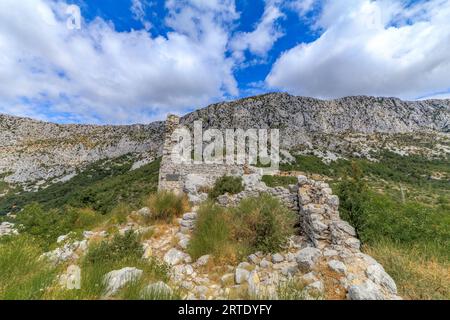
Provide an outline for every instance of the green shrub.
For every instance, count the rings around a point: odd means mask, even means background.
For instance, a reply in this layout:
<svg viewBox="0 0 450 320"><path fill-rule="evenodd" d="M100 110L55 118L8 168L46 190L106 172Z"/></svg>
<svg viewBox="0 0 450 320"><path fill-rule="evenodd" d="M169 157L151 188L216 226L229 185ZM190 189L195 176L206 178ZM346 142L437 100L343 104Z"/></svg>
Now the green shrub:
<svg viewBox="0 0 450 320"><path fill-rule="evenodd" d="M221 256L226 250L223 250L229 245L230 236L230 232L225 210L211 202L204 204L199 208L196 226L192 238L189 243L188 251L194 260L206 254L213 254L216 258Z"/></svg>
<svg viewBox="0 0 450 320"><path fill-rule="evenodd" d="M136 234L132 231L127 231L124 235L116 234L111 241L103 241L96 245L90 247L85 257L86 261L93 264L102 263L110 263L126 259L140 259L144 252Z"/></svg>
<svg viewBox="0 0 450 320"><path fill-rule="evenodd" d="M36 237L44 248L48 248L51 243L55 242L58 236L66 234L72 230L76 220L76 215L73 211L66 214L59 210L53 209L49 210L45 210L38 204L34 203L25 207L24 210L17 215L16 222L23 227L21 227L22 231Z"/></svg>
<svg viewBox="0 0 450 320"><path fill-rule="evenodd" d="M171 192L166 191L162 191L157 193L150 196L147 202L147 204L150 209L152 214L152 218L159 220L163 220L169 222L171 222L173 218L177 217L181 215L189 210L189 204L186 195L177 195Z"/></svg>
<svg viewBox="0 0 450 320"><path fill-rule="evenodd" d="M223 177L219 178L215 183L213 188L212 189L209 194L210 199L216 199L217 197L226 193L232 194L236 194L244 190L243 184L242 177L223 176L225 177Z"/></svg>
<svg viewBox="0 0 450 320"><path fill-rule="evenodd" d="M363 172L356 162L353 161L350 175L345 177L343 182L339 185L338 192L340 199L340 206L342 217L354 226L359 237L367 222L368 187L364 179Z"/></svg>
<svg viewBox="0 0 450 320"><path fill-rule="evenodd" d="M267 175L262 177L262 182L263 182L269 187L277 187L279 186L284 187L288 187L288 186L293 184L297 184L297 177L289 176L271 176Z"/></svg>
<svg viewBox="0 0 450 320"><path fill-rule="evenodd" d="M242 200L236 208L231 209L231 216L230 221L234 221L232 233L235 240L246 243L252 251L274 252L278 251L285 242L288 236L293 234L296 217L294 213L282 205L279 200L269 195L265 194L255 198L250 198Z"/></svg>

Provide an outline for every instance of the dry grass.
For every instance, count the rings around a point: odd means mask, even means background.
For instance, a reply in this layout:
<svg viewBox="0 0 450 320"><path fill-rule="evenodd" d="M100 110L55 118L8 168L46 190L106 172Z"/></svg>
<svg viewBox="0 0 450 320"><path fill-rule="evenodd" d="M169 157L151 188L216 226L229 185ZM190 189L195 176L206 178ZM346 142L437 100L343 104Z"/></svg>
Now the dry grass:
<svg viewBox="0 0 450 320"><path fill-rule="evenodd" d="M380 262L388 273L393 277L396 282L398 287L399 295L406 299L419 300L446 300L450 299L450 263L444 259L439 260L431 255L427 256L423 254L422 250L415 248L407 248L392 243L384 242L365 247L365 252L372 256Z"/></svg>

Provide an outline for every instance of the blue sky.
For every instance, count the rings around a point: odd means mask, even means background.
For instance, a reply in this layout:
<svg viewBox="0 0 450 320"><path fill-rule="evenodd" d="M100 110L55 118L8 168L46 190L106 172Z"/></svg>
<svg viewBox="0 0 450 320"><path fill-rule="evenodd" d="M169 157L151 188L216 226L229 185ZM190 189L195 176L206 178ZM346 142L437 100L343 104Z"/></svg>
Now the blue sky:
<svg viewBox="0 0 450 320"><path fill-rule="evenodd" d="M410 100L426 98L450 98L450 0L155 0L1 0L0 5L0 112L62 123L109 123L120 124L149 122L162 119L169 113L182 114L215 102L275 91L327 99L353 95L393 96ZM81 22L75 29L68 24L68 19Z"/></svg>

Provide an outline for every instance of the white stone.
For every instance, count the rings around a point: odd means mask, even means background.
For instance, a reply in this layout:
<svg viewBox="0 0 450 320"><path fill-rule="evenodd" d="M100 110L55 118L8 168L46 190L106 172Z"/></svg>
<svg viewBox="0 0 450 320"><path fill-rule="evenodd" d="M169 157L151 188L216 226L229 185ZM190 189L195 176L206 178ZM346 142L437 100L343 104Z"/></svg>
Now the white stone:
<svg viewBox="0 0 450 320"><path fill-rule="evenodd" d="M380 285L386 289L387 289L389 293L393 294L397 294L397 287L394 280L386 273L383 267L379 264L372 264L374 265L370 265L366 270L366 273L367 277L375 283Z"/></svg>
<svg viewBox="0 0 450 320"><path fill-rule="evenodd" d="M342 273L345 274L347 270L347 268L343 262L336 260L332 260L328 262L328 265L330 269L338 273Z"/></svg>
<svg viewBox="0 0 450 320"><path fill-rule="evenodd" d="M197 217L197 213L195 212L187 212L189 213L185 213L183 216L183 220L195 220Z"/></svg>
<svg viewBox="0 0 450 320"><path fill-rule="evenodd" d="M307 284L310 284L315 282L318 281L318 280L314 273L312 272L310 272L302 276L302 280Z"/></svg>
<svg viewBox="0 0 450 320"><path fill-rule="evenodd" d="M189 241L189 238L186 237L182 239L178 242L178 244L182 249L186 249L188 247L190 239Z"/></svg>
<svg viewBox="0 0 450 320"><path fill-rule="evenodd" d="M258 295L260 286L260 279L257 271L255 270L249 274L247 281L248 282L248 286L249 294L254 296Z"/></svg>
<svg viewBox="0 0 450 320"><path fill-rule="evenodd" d="M147 296L157 297L166 298L170 297L173 293L173 292L172 288L165 283L161 281L152 284L150 284L144 288L141 294L144 298Z"/></svg>
<svg viewBox="0 0 450 320"><path fill-rule="evenodd" d="M138 280L142 276L143 272L142 270L132 267L127 267L122 269L112 271L105 275L104 280L105 286L106 284L105 296L111 296L115 294L122 288L126 285L132 282Z"/></svg>
<svg viewBox="0 0 450 320"><path fill-rule="evenodd" d="M144 207L142 208L136 212L138 213L136 214L142 215L140 216L146 217L151 215L151 211L148 207Z"/></svg>
<svg viewBox="0 0 450 320"><path fill-rule="evenodd" d="M237 268L235 272L235 280L236 284L240 284L244 283L248 280L250 273L248 270L240 268Z"/></svg>
<svg viewBox="0 0 450 320"><path fill-rule="evenodd" d="M196 266L202 266L206 265L209 261L211 256L209 255L204 255L197 259L196 264L195 262Z"/></svg>
<svg viewBox="0 0 450 320"><path fill-rule="evenodd" d="M164 255L163 260L168 264L172 266L179 264L185 260L186 256L187 255L183 252L174 248L172 248Z"/></svg>
<svg viewBox="0 0 450 320"><path fill-rule="evenodd" d="M348 292L348 298L351 300L384 300L385 298L381 291L380 291L379 287L370 280L366 280L364 283L357 285L353 285L349 287Z"/></svg>
<svg viewBox="0 0 450 320"><path fill-rule="evenodd" d="M300 269L308 271L312 269L314 267L315 263L321 255L321 251L316 248L308 247L298 251L296 255L296 259Z"/></svg>
<svg viewBox="0 0 450 320"><path fill-rule="evenodd" d="M273 254L272 257L272 262L275 263L280 263L284 261L285 260L283 256L281 254L277 253L275 254Z"/></svg>
<svg viewBox="0 0 450 320"><path fill-rule="evenodd" d="M316 281L306 286L306 290L311 291L318 294L322 294L324 291L324 286L322 281Z"/></svg>
<svg viewBox="0 0 450 320"><path fill-rule="evenodd" d="M267 268L271 266L271 262L270 262L265 259L263 259L260 263L260 267L263 268Z"/></svg>

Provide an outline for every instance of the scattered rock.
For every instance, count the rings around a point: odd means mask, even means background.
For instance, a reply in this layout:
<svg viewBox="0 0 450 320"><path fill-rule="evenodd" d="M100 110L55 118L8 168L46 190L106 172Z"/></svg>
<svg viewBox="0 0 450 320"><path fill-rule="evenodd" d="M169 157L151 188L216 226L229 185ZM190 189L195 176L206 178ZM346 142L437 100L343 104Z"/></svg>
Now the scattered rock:
<svg viewBox="0 0 450 320"><path fill-rule="evenodd" d="M151 211L148 207L145 207L141 208L141 209L137 211L137 214L143 217L147 217L151 216Z"/></svg>
<svg viewBox="0 0 450 320"><path fill-rule="evenodd" d="M168 264L172 266L174 266L181 263L182 262L187 258L187 254L186 254L183 252L174 248L172 248L164 255L163 260Z"/></svg>
<svg viewBox="0 0 450 320"><path fill-rule="evenodd" d="M19 233L17 229L15 229L15 224L8 222L4 222L0 224L0 237L5 236L16 235L20 234Z"/></svg>
<svg viewBox="0 0 450 320"><path fill-rule="evenodd" d="M272 262L275 263L280 263L284 261L285 260L283 256L281 254L277 253L275 254L273 254L272 257Z"/></svg>
<svg viewBox="0 0 450 320"><path fill-rule="evenodd" d="M321 251L316 248L308 247L298 251L296 255L296 259L300 269L303 271L307 272L311 270L314 267L315 263L320 256L321 255Z"/></svg>
<svg viewBox="0 0 450 320"><path fill-rule="evenodd" d="M196 263L195 261L196 266L203 266L207 264L208 264L209 261L211 256L209 255L204 255L197 259Z"/></svg>
<svg viewBox="0 0 450 320"><path fill-rule="evenodd" d="M154 283L147 286L142 290L141 295L144 298L149 296L153 298L157 298L161 299L170 297L173 293L173 292L172 288L165 283L161 281Z"/></svg>
<svg viewBox="0 0 450 320"><path fill-rule="evenodd" d="M343 262L336 260L332 260L328 262L328 265L330 269L338 273L342 273L345 274L347 270L347 268Z"/></svg>
<svg viewBox="0 0 450 320"><path fill-rule="evenodd" d="M364 283L357 285L353 285L349 287L348 292L348 298L351 300L384 300L384 297L377 285L370 280L366 280Z"/></svg>
<svg viewBox="0 0 450 320"><path fill-rule="evenodd" d="M370 265L366 270L366 276L376 284L380 285L386 289L389 293L393 294L397 294L397 287L394 281L385 271L383 267L379 264L372 264L374 265Z"/></svg>
<svg viewBox="0 0 450 320"><path fill-rule="evenodd" d="M127 267L122 269L112 271L105 275L104 280L105 286L106 284L105 296L111 296L115 294L128 283L138 280L142 276L143 272L142 270L132 267Z"/></svg>
<svg viewBox="0 0 450 320"><path fill-rule="evenodd" d="M235 282L236 284L240 284L244 283L248 280L250 273L248 270L240 268L237 268L235 272Z"/></svg>

